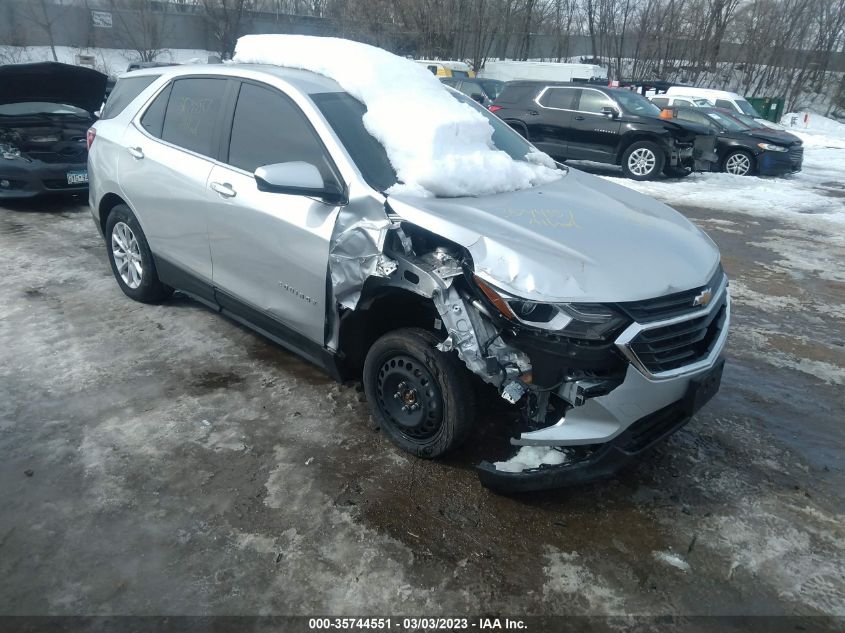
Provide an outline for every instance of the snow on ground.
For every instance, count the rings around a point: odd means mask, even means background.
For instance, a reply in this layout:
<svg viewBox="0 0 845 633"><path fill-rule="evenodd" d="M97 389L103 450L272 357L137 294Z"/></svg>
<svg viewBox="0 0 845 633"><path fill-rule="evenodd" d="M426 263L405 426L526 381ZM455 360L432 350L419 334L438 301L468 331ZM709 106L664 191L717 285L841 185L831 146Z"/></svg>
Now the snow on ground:
<svg viewBox="0 0 845 633"><path fill-rule="evenodd" d="M827 118L824 130L819 134L814 128L804 131L796 131L806 144L802 172L783 177L745 177L719 173L695 173L682 180L664 179L640 182L609 175L603 177L656 198L671 205L681 205L781 219L820 229L835 230L830 224L845 225L845 125ZM590 171L605 171L610 172L611 168L591 165Z"/></svg>
<svg viewBox="0 0 845 633"><path fill-rule="evenodd" d="M90 55L94 57L94 65L95 69L115 77L125 72L130 63L139 61L139 55L136 51L122 49L55 46L56 54L59 62L78 65L80 55ZM25 47L0 45L0 63L22 63L48 61L53 61L52 51L49 46L29 46ZM168 62L185 63L191 61L206 62L209 56L216 55L211 51L196 49L162 49L155 59L159 62Z"/></svg>
<svg viewBox="0 0 845 633"><path fill-rule="evenodd" d="M366 106L365 127L384 147L401 183L391 188L390 193L447 196L475 196L522 189L559 179L561 174L546 154L532 153L527 157L533 161L514 160L506 153L492 148L493 129L486 117L474 107L456 100L432 74L421 65L373 46L337 38L268 34L239 37L234 56L235 62L273 64L309 70L334 79L341 87Z"/></svg>

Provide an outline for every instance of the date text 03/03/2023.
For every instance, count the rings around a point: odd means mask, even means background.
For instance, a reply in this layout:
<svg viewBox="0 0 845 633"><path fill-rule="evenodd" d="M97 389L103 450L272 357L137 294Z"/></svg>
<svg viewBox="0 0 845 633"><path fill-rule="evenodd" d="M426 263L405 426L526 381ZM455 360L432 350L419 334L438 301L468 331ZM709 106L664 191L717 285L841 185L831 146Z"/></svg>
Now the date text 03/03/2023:
<svg viewBox="0 0 845 633"><path fill-rule="evenodd" d="M522 619L501 618L495 617L461 618L410 617L402 618L380 617L369 618L359 617L325 618L310 618L308 624L309 630L390 630L413 631L452 630L516 630L527 631L526 623Z"/></svg>

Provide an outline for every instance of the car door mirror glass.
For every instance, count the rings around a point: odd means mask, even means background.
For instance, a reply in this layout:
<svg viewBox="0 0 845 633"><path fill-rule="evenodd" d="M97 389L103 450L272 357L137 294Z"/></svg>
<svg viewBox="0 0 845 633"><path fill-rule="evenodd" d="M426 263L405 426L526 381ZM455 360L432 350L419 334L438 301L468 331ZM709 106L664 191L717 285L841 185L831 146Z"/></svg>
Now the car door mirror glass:
<svg viewBox="0 0 845 633"><path fill-rule="evenodd" d="M262 165L255 170L254 175L259 190L269 192L318 197L328 202L342 202L343 196L341 188L334 182L326 183L315 165L300 161Z"/></svg>

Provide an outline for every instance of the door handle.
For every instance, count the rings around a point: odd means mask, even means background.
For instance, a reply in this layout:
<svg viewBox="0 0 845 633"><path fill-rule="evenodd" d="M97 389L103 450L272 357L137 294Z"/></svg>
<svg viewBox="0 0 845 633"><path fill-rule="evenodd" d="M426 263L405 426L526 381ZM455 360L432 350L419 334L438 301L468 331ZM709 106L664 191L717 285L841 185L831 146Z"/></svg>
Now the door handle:
<svg viewBox="0 0 845 633"><path fill-rule="evenodd" d="M575 117L574 115L574 120L580 121L585 120L585 117L581 115L576 115Z"/></svg>
<svg viewBox="0 0 845 633"><path fill-rule="evenodd" d="M127 147L127 151L136 159L144 159L144 153L141 147Z"/></svg>
<svg viewBox="0 0 845 633"><path fill-rule="evenodd" d="M224 183L212 182L209 187L220 195L225 198L230 198L236 196L236 192L229 183Z"/></svg>

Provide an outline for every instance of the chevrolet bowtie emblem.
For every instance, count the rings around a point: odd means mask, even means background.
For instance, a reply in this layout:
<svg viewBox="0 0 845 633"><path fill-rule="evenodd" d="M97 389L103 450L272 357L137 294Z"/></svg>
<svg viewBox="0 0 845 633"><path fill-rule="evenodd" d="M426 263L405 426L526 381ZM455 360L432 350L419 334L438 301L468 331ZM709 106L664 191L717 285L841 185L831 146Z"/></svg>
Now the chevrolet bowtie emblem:
<svg viewBox="0 0 845 633"><path fill-rule="evenodd" d="M712 292L710 288L706 288L698 295L694 298L693 302L693 306L707 306L712 298Z"/></svg>

